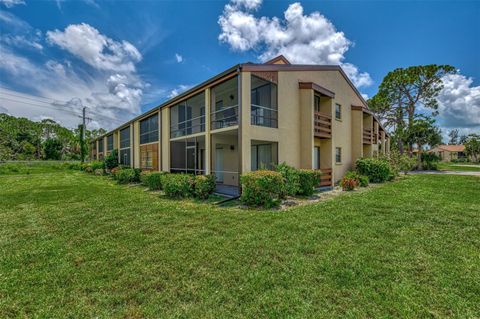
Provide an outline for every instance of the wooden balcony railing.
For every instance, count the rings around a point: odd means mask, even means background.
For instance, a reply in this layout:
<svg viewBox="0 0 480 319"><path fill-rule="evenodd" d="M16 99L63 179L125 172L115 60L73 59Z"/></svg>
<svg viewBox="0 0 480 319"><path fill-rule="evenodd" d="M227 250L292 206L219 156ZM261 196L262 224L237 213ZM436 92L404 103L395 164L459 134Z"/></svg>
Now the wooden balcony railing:
<svg viewBox="0 0 480 319"><path fill-rule="evenodd" d="M328 186L332 186L332 169L330 168L321 168L320 170L322 174L321 175L320 182L319 186L322 187Z"/></svg>
<svg viewBox="0 0 480 319"><path fill-rule="evenodd" d="M372 131L368 129L364 129L363 132L363 144L372 144Z"/></svg>
<svg viewBox="0 0 480 319"><path fill-rule="evenodd" d="M315 112L314 115L314 135L315 137L324 138L331 138L332 136L332 119L331 115L319 112Z"/></svg>

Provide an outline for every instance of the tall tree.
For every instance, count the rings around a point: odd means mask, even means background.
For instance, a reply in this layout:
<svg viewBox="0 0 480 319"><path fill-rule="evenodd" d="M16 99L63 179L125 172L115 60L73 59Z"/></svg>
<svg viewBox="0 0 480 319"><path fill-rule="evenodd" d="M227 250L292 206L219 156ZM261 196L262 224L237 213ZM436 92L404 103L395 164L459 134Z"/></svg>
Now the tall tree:
<svg viewBox="0 0 480 319"><path fill-rule="evenodd" d="M476 134L470 134L465 144L465 151L467 155L472 157L475 162L479 161L480 151L480 135Z"/></svg>
<svg viewBox="0 0 480 319"><path fill-rule="evenodd" d="M457 129L453 129L448 133L449 139L448 144L453 145L454 145L458 144L459 138L459 130Z"/></svg>
<svg viewBox="0 0 480 319"><path fill-rule="evenodd" d="M63 159L80 159L81 153L80 141L77 129L73 130L64 127L50 119L46 119L39 122L35 122L24 118L17 118L0 112L0 160L44 159L45 155L45 141L54 139L60 143L61 147L60 153ZM86 130L85 134L88 139L105 133L106 132L102 129L92 131Z"/></svg>
<svg viewBox="0 0 480 319"><path fill-rule="evenodd" d="M410 145L416 144L418 148L417 158L417 162L419 167L421 166L421 158L423 151L424 146L428 145L431 148L441 143L442 139L441 132L439 128L435 124L435 119L430 117L422 116L417 116L413 121L412 126L408 128L405 141Z"/></svg>
<svg viewBox="0 0 480 319"><path fill-rule="evenodd" d="M454 67L447 65L433 65L415 66L404 68L399 68L392 71L387 74L380 85L377 94L369 100L369 106L385 123L387 127L392 127L397 134L401 136L405 135L403 131L411 131L416 116L420 107L431 110L433 116L437 115L438 104L437 97L443 87L442 76L456 72ZM403 139L398 139L400 153L403 153ZM412 144L407 144L411 153L412 148Z"/></svg>
<svg viewBox="0 0 480 319"><path fill-rule="evenodd" d="M466 135L461 135L459 138L459 144L465 144L467 142L468 138L468 136Z"/></svg>

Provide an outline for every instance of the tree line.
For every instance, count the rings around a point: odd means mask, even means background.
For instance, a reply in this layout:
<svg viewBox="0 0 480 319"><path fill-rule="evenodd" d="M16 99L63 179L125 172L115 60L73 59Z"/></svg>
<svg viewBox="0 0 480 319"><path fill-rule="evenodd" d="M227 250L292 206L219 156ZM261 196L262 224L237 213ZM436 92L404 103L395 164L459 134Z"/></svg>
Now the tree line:
<svg viewBox="0 0 480 319"><path fill-rule="evenodd" d="M85 130L85 140L82 139L82 126L72 130L64 127L49 118L38 122L32 121L26 118L18 118L4 113L0 113L0 161L17 160L81 160L86 158L88 153L88 146L91 140L107 132L103 129Z"/></svg>
<svg viewBox="0 0 480 319"><path fill-rule="evenodd" d="M402 154L406 153L413 157L415 147L417 149L419 161L425 147L434 147L442 143L441 129L436 125L436 117L438 113L438 96L444 87L442 79L445 75L454 74L458 71L453 66L430 64L432 65L415 66L395 69L387 74L380 85L377 94L368 100L369 108L376 114L391 133L392 139L391 147L398 150ZM458 136L458 130L453 130L449 135L451 144L463 143L471 154L472 144L477 144L480 139L479 135L473 134L466 136ZM472 154L476 160L477 154Z"/></svg>

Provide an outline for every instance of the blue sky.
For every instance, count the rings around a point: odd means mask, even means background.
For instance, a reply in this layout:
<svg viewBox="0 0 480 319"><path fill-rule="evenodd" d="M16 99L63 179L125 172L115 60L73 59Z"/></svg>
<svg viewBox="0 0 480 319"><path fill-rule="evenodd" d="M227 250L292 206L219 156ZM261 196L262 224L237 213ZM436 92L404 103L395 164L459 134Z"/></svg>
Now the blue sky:
<svg viewBox="0 0 480 319"><path fill-rule="evenodd" d="M77 120L73 114L84 105L91 107L92 117L101 114L92 125L111 127L210 77L239 62L260 62L277 53L293 56L296 63L340 64L346 68L362 93L372 97L385 74L393 68L432 63L453 65L460 70L459 76L448 80L449 91L443 93L439 123L447 130L457 126L466 133L480 130L480 1L303 1L291 7L294 1L233 0L229 1L56 1L0 0L0 52L2 59L0 66L0 110L6 109L9 113L33 118L52 117L69 126L74 126ZM294 39L277 43L274 35L257 36L275 28ZM315 39L321 42L320 53L307 42ZM54 102L54 112L48 109L48 102ZM307 29L298 26L296 22L307 24ZM290 14L290 23L286 21L285 14ZM305 47L300 55L296 49ZM72 112L58 110L63 107Z"/></svg>

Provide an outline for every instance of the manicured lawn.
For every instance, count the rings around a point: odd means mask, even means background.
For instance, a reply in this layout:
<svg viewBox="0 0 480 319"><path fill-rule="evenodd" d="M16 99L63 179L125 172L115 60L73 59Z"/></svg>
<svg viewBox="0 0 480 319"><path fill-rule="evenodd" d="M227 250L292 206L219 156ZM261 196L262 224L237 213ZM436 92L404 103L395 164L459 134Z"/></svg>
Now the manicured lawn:
<svg viewBox="0 0 480 319"><path fill-rule="evenodd" d="M109 179L72 171L54 171L41 174L0 176L0 317L85 318L188 317L192 318L265 317L355 318L428 317L438 318L451 317L472 318L480 316L480 178L469 176L415 175L365 191L346 194L324 202L283 211L249 211L195 203L166 200L139 187L119 186Z"/></svg>
<svg viewBox="0 0 480 319"><path fill-rule="evenodd" d="M440 170L457 171L480 171L480 164L472 163L459 163L443 162L439 162L438 166Z"/></svg>

